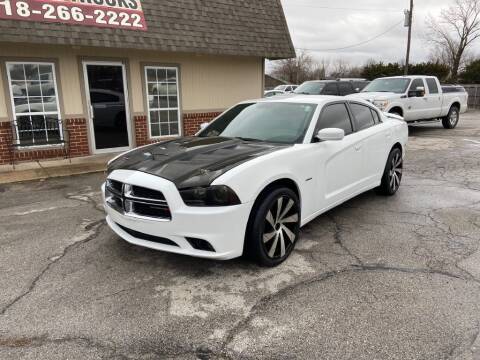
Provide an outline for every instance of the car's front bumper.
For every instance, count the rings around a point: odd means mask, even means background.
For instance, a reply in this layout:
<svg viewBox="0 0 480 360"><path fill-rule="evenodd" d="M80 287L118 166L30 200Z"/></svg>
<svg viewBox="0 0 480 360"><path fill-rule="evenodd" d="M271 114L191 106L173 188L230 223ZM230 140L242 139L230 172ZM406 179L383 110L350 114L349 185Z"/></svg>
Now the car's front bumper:
<svg viewBox="0 0 480 360"><path fill-rule="evenodd" d="M108 178L127 184L145 187L162 192L166 199L172 216L172 220L163 220L134 217L118 211L109 206L105 200L105 183L102 187L103 198L108 224L113 231L128 242L140 246L162 251L198 257L223 260L233 259L242 255L246 228L251 209L253 204L249 203L236 206L222 207L189 207L185 205L175 185L169 181L152 175L136 171L118 170L110 174ZM196 250L186 238L191 238L205 240L213 247L214 251ZM144 240L150 236L172 240L175 245L168 245L153 241ZM137 233L147 236L136 235Z"/></svg>

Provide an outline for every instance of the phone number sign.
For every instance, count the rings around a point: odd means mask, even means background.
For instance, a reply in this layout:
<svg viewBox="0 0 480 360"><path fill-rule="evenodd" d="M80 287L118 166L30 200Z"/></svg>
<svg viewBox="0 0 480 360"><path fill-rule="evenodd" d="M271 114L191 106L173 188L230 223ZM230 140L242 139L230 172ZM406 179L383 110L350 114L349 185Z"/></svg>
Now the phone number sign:
<svg viewBox="0 0 480 360"><path fill-rule="evenodd" d="M0 0L0 19L21 20L40 22L63 23L69 24L124 29L146 31L147 27L140 0Z"/></svg>

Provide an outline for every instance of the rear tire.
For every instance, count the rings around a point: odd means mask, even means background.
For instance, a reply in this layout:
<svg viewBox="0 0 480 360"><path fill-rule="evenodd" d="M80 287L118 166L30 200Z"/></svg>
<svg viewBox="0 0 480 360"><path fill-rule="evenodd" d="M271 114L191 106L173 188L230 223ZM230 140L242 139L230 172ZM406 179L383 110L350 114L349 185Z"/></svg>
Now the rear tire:
<svg viewBox="0 0 480 360"><path fill-rule="evenodd" d="M385 168L380 187L378 189L379 193L383 195L389 196L393 196L398 190L400 186L403 174L403 162L402 151L398 148L394 148L390 153Z"/></svg>
<svg viewBox="0 0 480 360"><path fill-rule="evenodd" d="M298 197L293 191L288 188L281 187L273 190L265 196L256 204L251 213L247 228L246 239L246 254L261 266L270 267L274 267L279 265L289 257L293 250L299 237L300 223L300 203Z"/></svg>
<svg viewBox="0 0 480 360"><path fill-rule="evenodd" d="M454 129L458 124L460 116L460 112L457 106L452 106L449 111L448 115L446 117L442 118L442 124L445 129Z"/></svg>

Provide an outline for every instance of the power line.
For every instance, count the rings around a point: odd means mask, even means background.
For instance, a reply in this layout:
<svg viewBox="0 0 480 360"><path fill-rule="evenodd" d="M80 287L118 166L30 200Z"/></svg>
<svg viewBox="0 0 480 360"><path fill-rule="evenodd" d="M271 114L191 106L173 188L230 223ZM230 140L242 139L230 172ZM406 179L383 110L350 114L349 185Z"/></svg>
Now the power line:
<svg viewBox="0 0 480 360"><path fill-rule="evenodd" d="M375 40L381 37L391 31L399 25L403 23L404 19L386 30L380 34L372 38L362 42L355 44L343 47L338 48L324 49L301 48L295 48L297 49L307 51L324 52L337 51L344 50L360 46L366 44Z"/></svg>
<svg viewBox="0 0 480 360"><path fill-rule="evenodd" d="M294 8L301 7L310 8L314 8L326 10L332 10L353 11L357 11L378 12L401 12L402 10L394 9L390 9L368 8L356 8L340 7L318 6L312 5L296 4L298 3L290 5L288 4L284 4L285 9L286 8L290 7L291 8L296 7Z"/></svg>

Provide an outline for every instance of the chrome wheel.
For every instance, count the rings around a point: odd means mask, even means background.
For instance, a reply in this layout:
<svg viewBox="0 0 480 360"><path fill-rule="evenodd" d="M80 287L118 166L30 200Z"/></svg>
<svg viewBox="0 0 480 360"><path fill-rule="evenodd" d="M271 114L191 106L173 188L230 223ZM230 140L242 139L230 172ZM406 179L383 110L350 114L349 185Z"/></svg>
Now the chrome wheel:
<svg viewBox="0 0 480 360"><path fill-rule="evenodd" d="M450 125L453 127L455 127L457 124L459 120L459 113L457 109L455 108L453 108L450 112L449 119Z"/></svg>
<svg viewBox="0 0 480 360"><path fill-rule="evenodd" d="M299 212L294 200L286 196L280 196L277 200L271 207L267 213L265 220L265 224L263 234L263 246L266 254L272 259L279 259L290 253L295 243L297 236L299 224Z"/></svg>
<svg viewBox="0 0 480 360"><path fill-rule="evenodd" d="M397 151L398 152L395 152L390 165L389 176L389 185L392 192L396 192L400 186L401 181L403 172L403 161L401 152Z"/></svg>

